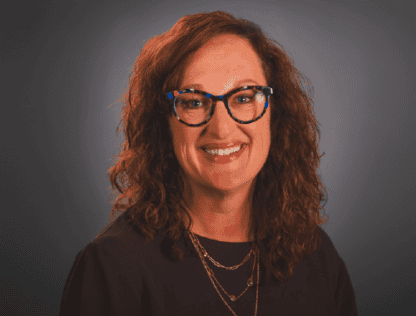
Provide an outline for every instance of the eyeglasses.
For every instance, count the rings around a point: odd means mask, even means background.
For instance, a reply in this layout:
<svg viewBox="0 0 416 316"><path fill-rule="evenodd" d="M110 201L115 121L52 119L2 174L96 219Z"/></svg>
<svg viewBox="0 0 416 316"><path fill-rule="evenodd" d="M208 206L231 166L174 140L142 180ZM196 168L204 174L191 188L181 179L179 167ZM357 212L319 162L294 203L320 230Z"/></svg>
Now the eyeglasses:
<svg viewBox="0 0 416 316"><path fill-rule="evenodd" d="M206 92L193 89L185 89L182 91L175 90L166 94L167 100L172 104L176 118L182 123L191 127L197 127L206 124L214 114L217 101L223 101L231 118L235 121L241 124L249 124L258 120L264 115L269 105L269 99L273 92L273 88L262 86L244 86L235 89L224 95L218 96L210 94ZM246 98L249 102L240 102L241 98ZM192 105L196 102L200 104L196 106Z"/></svg>

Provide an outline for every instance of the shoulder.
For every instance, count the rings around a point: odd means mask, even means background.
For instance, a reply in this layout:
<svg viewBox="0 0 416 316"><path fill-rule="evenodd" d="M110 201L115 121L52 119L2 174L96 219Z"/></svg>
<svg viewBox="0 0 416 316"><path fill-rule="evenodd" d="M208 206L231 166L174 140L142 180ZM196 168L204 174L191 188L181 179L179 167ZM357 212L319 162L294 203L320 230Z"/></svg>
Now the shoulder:
<svg viewBox="0 0 416 316"><path fill-rule="evenodd" d="M337 250L332 240L327 232L325 231L320 227L319 228L319 235L321 238L321 244L317 250L319 254L323 254L329 261L334 263L335 264L341 264L342 259Z"/></svg>
<svg viewBox="0 0 416 316"><path fill-rule="evenodd" d="M305 256L305 260L312 261L318 266L325 265L327 269L333 269L338 267L338 266L343 264L342 259L339 254L332 240L327 232L320 227L318 227L318 234L321 239L319 246L315 251L310 254Z"/></svg>
<svg viewBox="0 0 416 316"><path fill-rule="evenodd" d="M142 232L136 227L129 222L130 218L128 214L122 213L115 221L109 225L92 241L83 249L79 255L84 254L85 258L95 261L93 263L108 269L124 271L135 274L140 273L148 264L149 258L158 261L161 257L160 246L163 236L155 233L154 240L147 242Z"/></svg>
<svg viewBox="0 0 416 316"><path fill-rule="evenodd" d="M319 235L321 238L321 243L317 249L309 255L305 255L304 261L301 266L308 269L309 273L305 269L305 273L312 274L321 282L323 282L330 287L333 292L335 292L341 279L348 274L346 266L329 235L329 234L319 227Z"/></svg>
<svg viewBox="0 0 416 316"><path fill-rule="evenodd" d="M119 314L126 315L131 307L139 311L143 290L143 285L149 278L146 273L150 258L156 259L157 255L155 242L147 244L145 238L139 234L136 230L129 227L125 216L122 214L99 234L96 238L85 246L77 255L66 280L62 297L60 315L107 315L110 310L115 311ZM153 255L145 255L151 251ZM118 300L112 300L115 296Z"/></svg>

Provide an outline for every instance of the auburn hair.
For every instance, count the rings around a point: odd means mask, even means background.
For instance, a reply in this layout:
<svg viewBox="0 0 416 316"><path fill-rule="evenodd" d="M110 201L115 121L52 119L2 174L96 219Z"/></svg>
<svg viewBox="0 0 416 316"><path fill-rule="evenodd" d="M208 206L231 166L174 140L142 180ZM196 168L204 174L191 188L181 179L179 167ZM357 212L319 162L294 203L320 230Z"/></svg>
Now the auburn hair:
<svg viewBox="0 0 416 316"><path fill-rule="evenodd" d="M271 145L267 160L258 175L254 192L251 228L254 233L256 245L260 251L260 261L267 270L267 280L271 273L281 282L285 283L293 274L294 268L302 262L304 255L311 253L320 246L319 226L327 221L319 211L324 209L320 202L326 202L323 192L327 193L317 172L320 159L316 132L320 133L313 111L313 87L311 92L308 80L295 68L294 63L280 44L266 35L257 24L222 11L186 15L178 20L170 30L147 41L136 60L129 77L129 84L119 101L124 101L120 121L123 125L124 140L117 155L117 162L107 171L114 194L116 189L121 193L110 202L112 206L110 217L115 217L117 212L129 211L133 223L139 227L149 243L158 231L170 241L170 255L176 260L184 261L184 253L177 245L178 239L190 230L192 220L188 212L180 204L185 183L178 173L180 165L174 154L172 136L169 129L168 118L173 112L172 106L165 98L166 93L179 89L188 58L205 43L217 35L232 34L248 40L259 57L268 84L274 92L270 99L271 121L270 125ZM303 89L301 79L307 82L309 95ZM189 225L185 227L185 216L189 217Z"/></svg>

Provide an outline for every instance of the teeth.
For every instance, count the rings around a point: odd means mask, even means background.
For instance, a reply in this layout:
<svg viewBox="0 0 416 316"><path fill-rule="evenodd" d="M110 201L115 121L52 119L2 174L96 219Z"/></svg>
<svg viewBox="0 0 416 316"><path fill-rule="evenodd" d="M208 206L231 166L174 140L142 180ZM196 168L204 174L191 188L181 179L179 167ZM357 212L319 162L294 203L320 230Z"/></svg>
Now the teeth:
<svg viewBox="0 0 416 316"><path fill-rule="evenodd" d="M221 149L215 150L211 150L205 149L206 152L211 154L220 155L228 155L235 152L239 151L241 149L242 145L236 147L223 150Z"/></svg>

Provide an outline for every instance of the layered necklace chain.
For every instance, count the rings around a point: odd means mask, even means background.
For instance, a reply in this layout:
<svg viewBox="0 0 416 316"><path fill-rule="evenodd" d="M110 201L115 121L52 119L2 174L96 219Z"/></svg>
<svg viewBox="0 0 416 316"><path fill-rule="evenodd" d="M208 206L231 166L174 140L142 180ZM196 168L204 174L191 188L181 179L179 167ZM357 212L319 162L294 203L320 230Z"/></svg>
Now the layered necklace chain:
<svg viewBox="0 0 416 316"><path fill-rule="evenodd" d="M255 312L255 316L257 316L258 300L259 274L259 259L258 250L254 250L255 248L253 244L249 254L245 258L242 263L231 267L226 267L222 265L216 261L210 256L208 254L204 247L200 243L197 237L191 232L189 232L189 236L195 248L196 249L204 267L213 285L220 297L233 314L234 316L238 316L235 313L227 303L216 286L215 281L225 293L229 297L231 301L236 301L247 291L249 287L253 286L254 275L254 271L257 263L257 286L256 297ZM217 279L215 278L214 273L207 264L205 258L208 258L215 266L229 270L235 270L244 264L250 257L254 251L254 262L252 271L252 275L250 277L247 282L247 287L237 298L233 295L229 295L225 290L219 283Z"/></svg>

